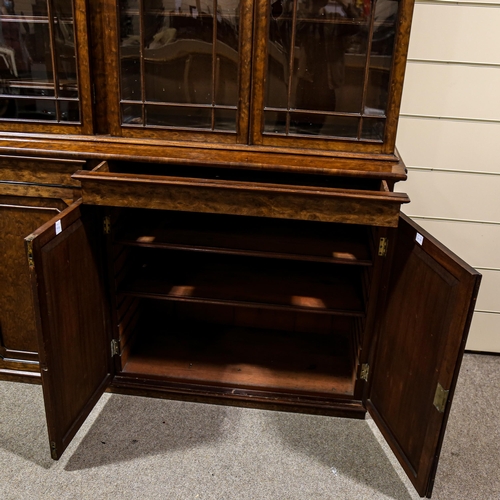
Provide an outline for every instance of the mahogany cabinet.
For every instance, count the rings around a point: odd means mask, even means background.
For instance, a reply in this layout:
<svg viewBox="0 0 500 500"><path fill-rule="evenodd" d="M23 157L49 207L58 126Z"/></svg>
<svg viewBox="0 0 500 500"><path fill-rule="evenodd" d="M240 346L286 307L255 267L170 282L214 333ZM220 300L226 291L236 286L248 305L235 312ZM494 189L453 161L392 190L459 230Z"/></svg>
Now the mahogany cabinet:
<svg viewBox="0 0 500 500"><path fill-rule="evenodd" d="M260 0L63 0L18 0L0 13L0 243L3 255L1 313L0 376L21 379L37 368L36 332L52 458L59 458L104 390L206 402L361 418L369 411L420 494L430 496L446 424L480 280L479 274L399 212L408 197L393 190L395 182L406 180L406 169L394 146L413 5L412 1ZM25 235L26 256L19 248ZM32 304L27 290L31 278Z"/></svg>

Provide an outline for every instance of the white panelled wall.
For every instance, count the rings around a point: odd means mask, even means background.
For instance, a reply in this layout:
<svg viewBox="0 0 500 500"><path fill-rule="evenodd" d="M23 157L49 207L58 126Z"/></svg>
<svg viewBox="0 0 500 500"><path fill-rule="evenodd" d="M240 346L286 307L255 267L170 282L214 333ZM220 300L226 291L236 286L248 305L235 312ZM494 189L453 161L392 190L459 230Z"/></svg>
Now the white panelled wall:
<svg viewBox="0 0 500 500"><path fill-rule="evenodd" d="M467 346L468 350L500 352L500 0L482 1L416 1L397 143L400 153L408 168L408 180L396 186L396 190L407 192L413 201L402 209L422 226L484 275Z"/></svg>

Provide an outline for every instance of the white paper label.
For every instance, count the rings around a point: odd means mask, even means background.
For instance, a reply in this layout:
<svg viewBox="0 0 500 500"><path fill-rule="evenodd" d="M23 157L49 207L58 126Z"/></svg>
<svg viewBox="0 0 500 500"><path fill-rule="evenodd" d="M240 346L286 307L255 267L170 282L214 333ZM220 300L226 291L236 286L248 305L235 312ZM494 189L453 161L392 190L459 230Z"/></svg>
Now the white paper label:
<svg viewBox="0 0 500 500"><path fill-rule="evenodd" d="M62 221L58 220L55 225L55 229L56 235L57 235L62 232L62 227L61 222Z"/></svg>
<svg viewBox="0 0 500 500"><path fill-rule="evenodd" d="M424 238L420 233L416 233L416 238L417 244L418 242L421 246L423 244Z"/></svg>

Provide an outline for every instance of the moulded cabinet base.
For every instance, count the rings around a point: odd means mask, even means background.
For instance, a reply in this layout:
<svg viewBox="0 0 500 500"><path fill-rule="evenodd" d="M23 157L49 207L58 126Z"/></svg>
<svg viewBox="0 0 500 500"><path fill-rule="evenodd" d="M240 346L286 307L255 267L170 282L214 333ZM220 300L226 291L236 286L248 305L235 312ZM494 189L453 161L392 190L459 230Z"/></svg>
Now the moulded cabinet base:
<svg viewBox="0 0 500 500"><path fill-rule="evenodd" d="M28 368L33 368L29 365L16 362L11 362L8 360L0 360L0 380L15 382L28 383L41 384L41 379L38 362L33 367L38 371L29 371ZM26 370L22 369L26 367Z"/></svg>
<svg viewBox="0 0 500 500"><path fill-rule="evenodd" d="M159 379L155 380L148 378L128 377L117 374L107 392L131 395L213 404L299 413L329 416L342 418L365 419L366 410L360 401L352 400L330 400L322 404L317 400L295 397L287 397L276 398L267 397L257 391L237 391L233 389L224 391L219 388L199 387L193 386L181 388L170 385L166 382Z"/></svg>

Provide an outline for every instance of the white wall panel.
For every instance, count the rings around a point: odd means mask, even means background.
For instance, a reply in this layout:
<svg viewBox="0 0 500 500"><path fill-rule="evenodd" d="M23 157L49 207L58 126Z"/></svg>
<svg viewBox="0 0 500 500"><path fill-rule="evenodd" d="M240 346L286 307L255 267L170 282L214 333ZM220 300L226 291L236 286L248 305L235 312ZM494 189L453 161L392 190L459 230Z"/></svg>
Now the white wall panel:
<svg viewBox="0 0 500 500"><path fill-rule="evenodd" d="M413 215L426 216L434 216L444 218L497 222L500 224L500 175L491 175L409 169L407 181L396 184L395 190L405 192L410 196L411 203L405 206L405 211Z"/></svg>
<svg viewBox="0 0 500 500"><path fill-rule="evenodd" d="M499 312L500 316L500 271L486 270L477 269L482 274L482 278L476 309L484 311L492 311Z"/></svg>
<svg viewBox="0 0 500 500"><path fill-rule="evenodd" d="M435 63L421 63L409 61L407 66L401 111L403 114L443 117L457 117L462 118L500 121L500 99L497 92L500 87L500 67L483 66L466 66Z"/></svg>
<svg viewBox="0 0 500 500"><path fill-rule="evenodd" d="M500 314L475 313L472 322L466 349L476 351L500 352Z"/></svg>
<svg viewBox="0 0 500 500"><path fill-rule="evenodd" d="M481 272L483 277L467 348L471 350L500 352L500 174L500 0L452 0L416 1L398 135L397 146L409 170L409 181L397 185L396 189L408 193L413 202L403 207L404 211L458 255Z"/></svg>
<svg viewBox="0 0 500 500"><path fill-rule="evenodd" d="M417 5L427 4L438 5L446 4L450 4L455 7L469 4L480 5L496 5L499 3L498 0L416 0Z"/></svg>
<svg viewBox="0 0 500 500"><path fill-rule="evenodd" d="M500 173L500 123L444 120L417 118L402 116L399 122L397 141L397 146L407 166L429 167L455 170L467 170L493 172ZM492 99L500 99L496 89L492 89Z"/></svg>
<svg viewBox="0 0 500 500"><path fill-rule="evenodd" d="M415 218L415 222L420 225L469 264L474 267L479 267L500 269L500 225L459 222L460 221L432 220ZM405 213L411 214L406 208Z"/></svg>
<svg viewBox="0 0 500 500"><path fill-rule="evenodd" d="M500 64L500 50L498 42L498 31L500 24L500 10L494 6L490 7L452 4L443 2L416 4L414 15L413 28L409 53L409 58L458 62Z"/></svg>

